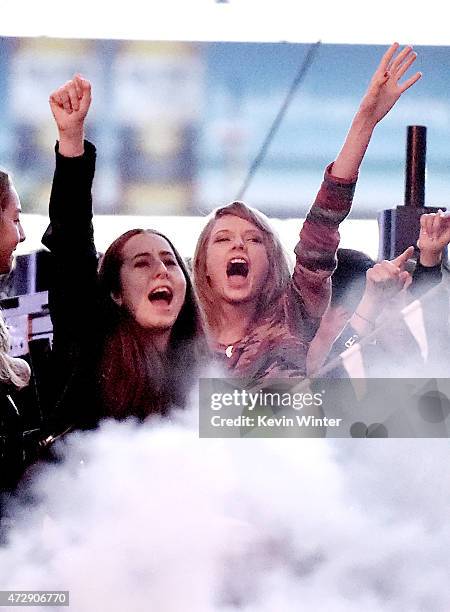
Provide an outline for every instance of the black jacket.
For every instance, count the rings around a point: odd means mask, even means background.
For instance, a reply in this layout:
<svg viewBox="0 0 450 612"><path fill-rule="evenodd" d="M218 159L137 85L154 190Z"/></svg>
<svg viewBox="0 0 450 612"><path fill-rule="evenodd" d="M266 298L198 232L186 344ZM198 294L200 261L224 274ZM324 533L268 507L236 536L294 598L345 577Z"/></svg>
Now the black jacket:
<svg viewBox="0 0 450 612"><path fill-rule="evenodd" d="M14 395L14 391L12 387L2 383L0 386L0 491L10 490L14 488L18 481L24 468L23 419L17 407Z"/></svg>
<svg viewBox="0 0 450 612"><path fill-rule="evenodd" d="M95 170L96 151L92 144L85 140L85 152L81 157L67 158L60 155L56 146L56 164L49 206L50 224L41 240L52 254L52 267L49 291L49 305L53 326L53 347L52 356L53 374L52 410L47 425L47 432L53 434L62 432L71 426L78 428L87 428L95 426L99 417L99 405L95 377L102 336L101 331L102 327L97 300L97 254L93 238L91 189Z"/></svg>

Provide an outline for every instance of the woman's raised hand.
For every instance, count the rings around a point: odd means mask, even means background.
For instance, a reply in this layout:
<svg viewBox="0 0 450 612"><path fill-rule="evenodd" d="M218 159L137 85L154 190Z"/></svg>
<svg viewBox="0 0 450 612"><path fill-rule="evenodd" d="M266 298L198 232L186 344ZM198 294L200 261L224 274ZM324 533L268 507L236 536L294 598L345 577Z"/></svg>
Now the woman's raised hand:
<svg viewBox="0 0 450 612"><path fill-rule="evenodd" d="M378 123L390 110L395 104L402 94L421 78L422 74L418 71L400 84L400 80L416 60L417 55L410 46L406 46L402 51L395 56L399 47L398 43L393 43L383 56L369 84L368 88L359 108L359 113L363 114L369 119L373 120L374 124Z"/></svg>
<svg viewBox="0 0 450 612"><path fill-rule="evenodd" d="M84 79L79 75L75 75L74 78L67 82L51 94L49 100L50 105L59 133L59 152L65 156L71 157L82 155L84 150L84 122L90 106L91 100L91 86L88 80Z"/></svg>
<svg viewBox="0 0 450 612"><path fill-rule="evenodd" d="M383 56L370 82L367 90L361 102L343 146L332 168L332 174L342 179L355 180L374 129L377 124L389 111L404 92L422 77L419 71L402 83L398 82L417 58L411 47L405 47L396 57L395 54L399 47L398 43L393 43Z"/></svg>

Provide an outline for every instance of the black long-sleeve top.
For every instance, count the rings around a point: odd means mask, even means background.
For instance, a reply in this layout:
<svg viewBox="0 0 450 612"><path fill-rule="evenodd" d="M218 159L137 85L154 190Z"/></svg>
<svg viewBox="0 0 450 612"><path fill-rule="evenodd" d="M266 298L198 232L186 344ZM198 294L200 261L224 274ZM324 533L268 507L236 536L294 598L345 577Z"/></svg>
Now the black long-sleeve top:
<svg viewBox="0 0 450 612"><path fill-rule="evenodd" d="M99 417L99 407L97 386L95 376L101 345L101 334L102 324L99 306L97 274L97 254L94 242L92 202L91 189L95 171L96 151L94 145L85 140L85 151L82 156L71 158L60 155L56 144L56 164L51 193L49 209L50 223L41 241L52 253L52 271L49 292L49 305L53 326L53 365L54 371L53 410L47 426L49 433L58 433L70 426L85 428L95 426Z"/></svg>

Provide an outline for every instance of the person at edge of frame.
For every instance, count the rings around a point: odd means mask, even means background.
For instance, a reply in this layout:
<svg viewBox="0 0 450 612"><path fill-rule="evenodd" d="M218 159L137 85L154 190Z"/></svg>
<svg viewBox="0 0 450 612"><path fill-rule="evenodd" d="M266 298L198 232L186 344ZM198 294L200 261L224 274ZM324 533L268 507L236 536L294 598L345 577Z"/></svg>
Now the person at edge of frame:
<svg viewBox="0 0 450 612"><path fill-rule="evenodd" d="M338 249L338 264L332 278L332 293L330 305L322 318L319 329L310 346L307 359L308 375L314 375L330 359L338 355L368 334L372 332L381 321L393 315L399 306L405 306L408 301L419 298L429 290L440 283L443 277L442 266L445 251L450 241L450 216L440 212L423 214L420 221L420 232L417 246L419 254L412 274L407 269L414 251L412 246L393 260L376 262L363 253L349 249ZM408 335L406 331L396 330L396 343L400 342L404 347ZM382 338L386 339L386 335L382 333ZM386 362L390 355L385 355Z"/></svg>
<svg viewBox="0 0 450 612"><path fill-rule="evenodd" d="M5 499L15 488L25 468L23 416L20 406L20 391L24 389L29 385L31 374L30 368L25 360L18 358L10 357L9 352L10 347L9 334L4 320L0 312L0 520L4 513L3 510ZM9 174L2 171L0 175L0 275L9 274L13 266L14 252L18 245L26 239L20 220L21 206L19 198Z"/></svg>

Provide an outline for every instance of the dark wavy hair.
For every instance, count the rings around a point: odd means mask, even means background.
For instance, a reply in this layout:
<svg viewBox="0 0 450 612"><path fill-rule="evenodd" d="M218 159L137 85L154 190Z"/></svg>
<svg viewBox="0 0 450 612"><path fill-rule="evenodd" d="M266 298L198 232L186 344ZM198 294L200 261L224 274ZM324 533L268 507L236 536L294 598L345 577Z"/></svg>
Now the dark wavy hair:
<svg viewBox="0 0 450 612"><path fill-rule="evenodd" d="M207 353L207 347L202 316L191 280L184 261L171 242L166 236L154 230L132 229L123 234L112 243L101 260L99 268L99 286L105 330L105 339L100 358L99 371L101 402L105 412L103 416L111 416L119 419L132 416L142 419L152 414L165 415L172 406L184 407L188 392ZM118 305L111 297L121 293L120 272L123 261L123 248L131 237L144 233L153 234L162 237L170 246L186 280L186 293L183 305L171 331L167 350L163 353L159 352L149 336L124 307Z"/></svg>
<svg viewBox="0 0 450 612"><path fill-rule="evenodd" d="M376 262L366 254L358 250L339 248L337 251L337 266L331 278L332 286L331 306L344 305L348 310L354 311L358 305L364 293L366 282L366 272L374 266Z"/></svg>

